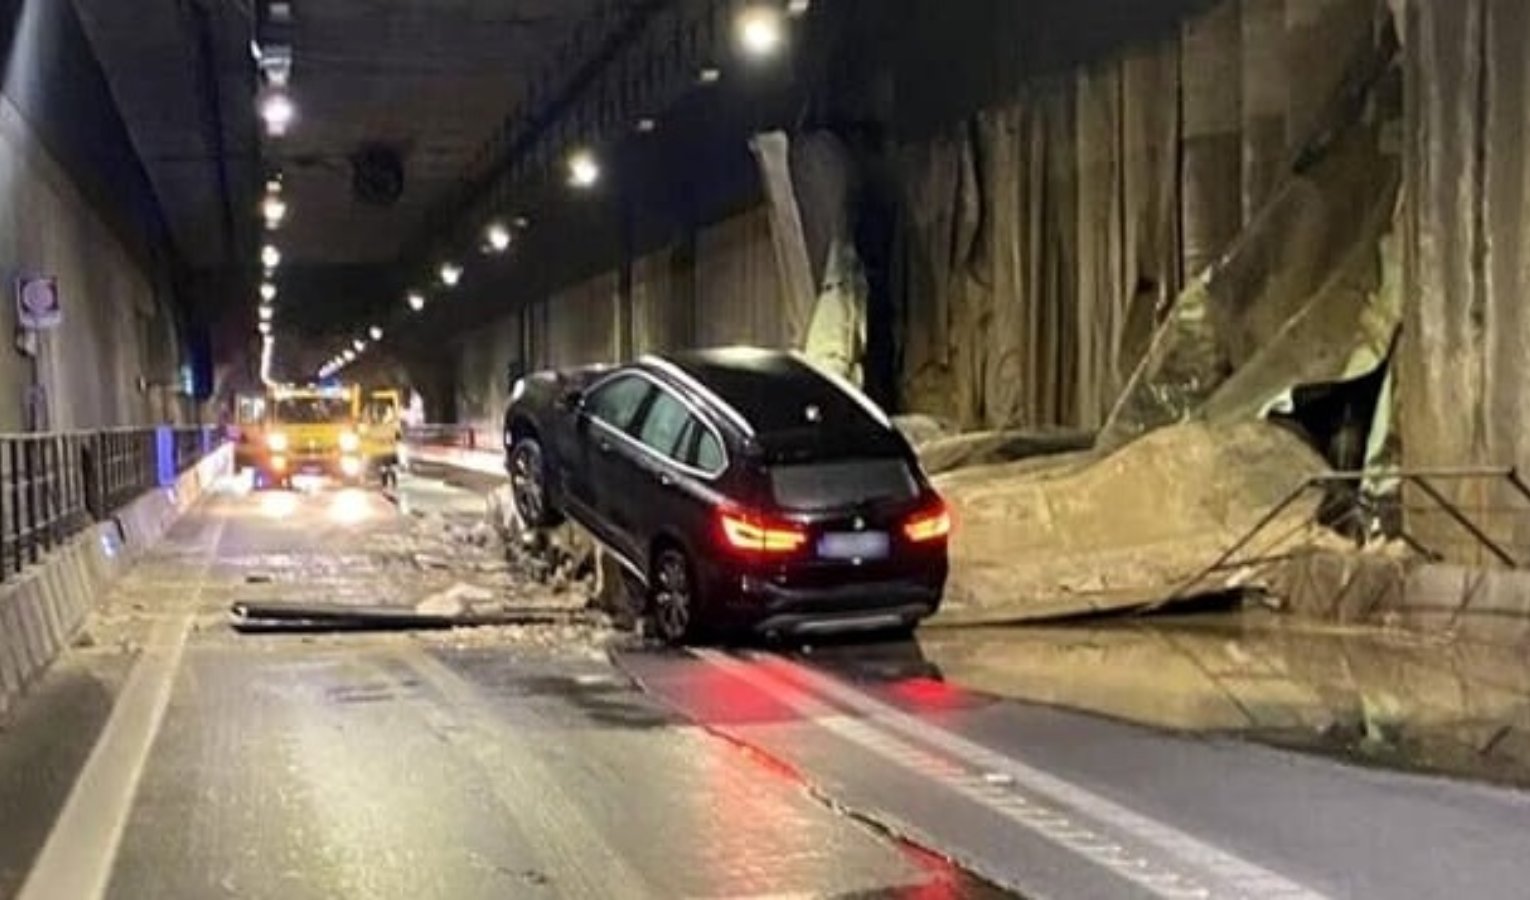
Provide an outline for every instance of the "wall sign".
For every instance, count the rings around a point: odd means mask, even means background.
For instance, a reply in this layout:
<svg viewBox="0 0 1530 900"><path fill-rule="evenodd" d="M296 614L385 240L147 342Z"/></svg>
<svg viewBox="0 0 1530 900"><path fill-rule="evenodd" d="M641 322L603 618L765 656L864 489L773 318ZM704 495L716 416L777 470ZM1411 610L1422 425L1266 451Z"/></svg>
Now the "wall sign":
<svg viewBox="0 0 1530 900"><path fill-rule="evenodd" d="M21 276L16 281L17 321L20 328L30 330L45 330L57 327L63 319L56 278L49 276Z"/></svg>

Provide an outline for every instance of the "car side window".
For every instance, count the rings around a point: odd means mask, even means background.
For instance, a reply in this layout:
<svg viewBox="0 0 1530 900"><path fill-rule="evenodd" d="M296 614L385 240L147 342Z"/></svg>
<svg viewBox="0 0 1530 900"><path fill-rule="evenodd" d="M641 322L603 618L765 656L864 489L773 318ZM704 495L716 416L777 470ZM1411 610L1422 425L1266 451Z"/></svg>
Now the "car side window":
<svg viewBox="0 0 1530 900"><path fill-rule="evenodd" d="M688 432L687 426L691 417L685 406L666 391L660 390L651 406L640 431L639 438L649 448L671 459L681 459L683 455L682 436Z"/></svg>
<svg viewBox="0 0 1530 900"><path fill-rule="evenodd" d="M599 387L588 395L585 405L586 412L592 417L620 431L626 431L632 424L651 388L650 382L635 376L615 378Z"/></svg>
<svg viewBox="0 0 1530 900"><path fill-rule="evenodd" d="M701 428L699 438L695 452L695 467L710 474L715 474L723 469L725 462L723 449L717 437L710 429Z"/></svg>

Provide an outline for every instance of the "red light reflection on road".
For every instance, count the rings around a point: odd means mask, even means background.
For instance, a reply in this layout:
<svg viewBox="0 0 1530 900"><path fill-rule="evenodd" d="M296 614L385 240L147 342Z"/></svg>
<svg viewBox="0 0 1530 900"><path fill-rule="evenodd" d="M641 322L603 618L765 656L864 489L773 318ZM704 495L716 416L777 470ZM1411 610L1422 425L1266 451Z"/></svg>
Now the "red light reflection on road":
<svg viewBox="0 0 1530 900"><path fill-rule="evenodd" d="M925 677L913 677L890 683L889 690L899 703L908 707L928 711L946 711L960 708L969 704L969 700L963 691L937 679Z"/></svg>

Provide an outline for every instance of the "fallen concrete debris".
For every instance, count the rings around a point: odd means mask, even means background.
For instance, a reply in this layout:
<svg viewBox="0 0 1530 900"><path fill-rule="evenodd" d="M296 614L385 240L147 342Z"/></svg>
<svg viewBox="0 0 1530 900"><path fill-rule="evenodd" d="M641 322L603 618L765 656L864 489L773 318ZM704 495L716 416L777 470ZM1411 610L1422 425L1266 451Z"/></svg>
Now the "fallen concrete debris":
<svg viewBox="0 0 1530 900"><path fill-rule="evenodd" d="M1155 605L1175 593L1186 598L1213 592L1256 589L1262 582L1260 574L1245 569L1212 573L1195 584L1186 584L1306 478L1326 469L1322 460L1297 435L1265 422L1225 425L1187 424L1161 429L1107 456L1064 456L1049 467L1045 461L964 471L936 481L956 512L957 532L952 547L952 575L941 620L953 624L1037 621ZM1295 502L1271 527L1260 553L1328 540L1313 520L1318 497Z"/></svg>
<svg viewBox="0 0 1530 900"><path fill-rule="evenodd" d="M1030 459L1051 457L1088 450L1094 445L1094 433L1087 431L1058 429L1047 431L995 430L973 432L937 438L915 447L927 474L936 475L967 468L996 465Z"/></svg>

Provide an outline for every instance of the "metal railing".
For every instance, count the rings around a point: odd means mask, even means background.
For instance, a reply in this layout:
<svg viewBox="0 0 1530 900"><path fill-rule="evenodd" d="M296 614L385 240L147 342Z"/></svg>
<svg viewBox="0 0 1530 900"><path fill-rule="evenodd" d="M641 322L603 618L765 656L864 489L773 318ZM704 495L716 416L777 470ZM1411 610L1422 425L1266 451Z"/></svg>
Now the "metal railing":
<svg viewBox="0 0 1530 900"><path fill-rule="evenodd" d="M404 429L404 442L411 446L448 447L471 450L478 448L478 441L475 430L471 425L445 424L425 424Z"/></svg>
<svg viewBox="0 0 1530 900"><path fill-rule="evenodd" d="M108 519L116 511L154 487L164 485L214 451L221 440L213 427L166 427L43 434L0 435L0 582L8 581L92 523Z"/></svg>
<svg viewBox="0 0 1530 900"><path fill-rule="evenodd" d="M1442 514L1465 535L1503 566L1514 569L1530 567L1530 554L1519 556L1493 535L1475 512L1450 499L1437 482L1479 482L1506 486L1512 494L1525 502L1523 512L1530 515L1530 485L1516 468L1505 466L1474 467L1364 470L1321 473L1302 480L1210 564L1182 581L1170 595L1144 608L1150 612L1186 595L1214 575L1282 558L1277 551L1245 552L1308 492L1344 489L1347 493L1341 513L1326 516L1325 526L1336 533L1346 534L1346 525L1358 548L1375 532L1402 542L1422 558L1440 562L1446 555L1427 545L1409 529L1403 516L1389 516L1361 489L1366 484L1391 481L1415 489L1427 503L1420 509L1410 510L1414 514L1432 511ZM1267 543L1270 548L1280 548L1291 535L1286 533ZM1301 521L1298 529L1309 523Z"/></svg>

